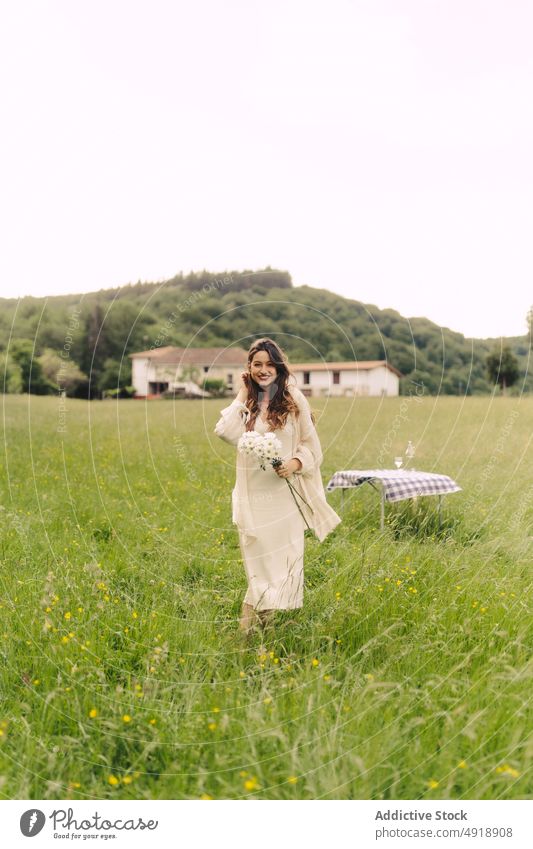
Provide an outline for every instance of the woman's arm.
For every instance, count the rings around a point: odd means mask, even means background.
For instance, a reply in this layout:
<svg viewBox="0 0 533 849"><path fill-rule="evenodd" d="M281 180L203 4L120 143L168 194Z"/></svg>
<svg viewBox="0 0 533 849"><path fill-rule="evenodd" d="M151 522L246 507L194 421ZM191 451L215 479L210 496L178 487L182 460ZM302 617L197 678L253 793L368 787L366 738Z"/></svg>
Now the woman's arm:
<svg viewBox="0 0 533 849"><path fill-rule="evenodd" d="M300 436L300 440L292 458L300 461L302 467L295 473L305 476L311 476L322 463L323 456L320 443L316 429L311 418L311 410L307 399L300 390L293 390L293 396L300 410L299 418Z"/></svg>
<svg viewBox="0 0 533 849"><path fill-rule="evenodd" d="M248 392L243 382L236 397L231 404L220 411L221 415L214 429L214 433L226 442L236 446L240 437L244 432L246 422L249 412L244 402L247 398Z"/></svg>

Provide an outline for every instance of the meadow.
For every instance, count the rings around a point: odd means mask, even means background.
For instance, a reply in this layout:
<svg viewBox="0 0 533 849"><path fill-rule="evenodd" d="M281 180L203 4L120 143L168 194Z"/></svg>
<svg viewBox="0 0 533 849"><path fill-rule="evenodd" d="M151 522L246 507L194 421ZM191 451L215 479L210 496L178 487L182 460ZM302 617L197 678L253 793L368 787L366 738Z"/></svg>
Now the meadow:
<svg viewBox="0 0 533 849"><path fill-rule="evenodd" d="M235 473L235 449L214 436L213 428L225 401L86 401L22 395L4 396L0 512L1 547L0 652L0 793L2 798L277 799L525 799L532 795L531 680L531 567L533 548L533 398L484 397L311 399L324 452L323 481L342 468L391 467L410 439L416 445L415 468L451 475L463 489L444 498L442 524L439 528L434 497L387 505L385 531L379 531L379 500L370 487L346 492L343 510L338 490L327 497L344 520L322 544L306 532L304 609L279 613L269 627L246 643L238 634L237 621L246 586L236 530L231 523L231 494Z"/></svg>

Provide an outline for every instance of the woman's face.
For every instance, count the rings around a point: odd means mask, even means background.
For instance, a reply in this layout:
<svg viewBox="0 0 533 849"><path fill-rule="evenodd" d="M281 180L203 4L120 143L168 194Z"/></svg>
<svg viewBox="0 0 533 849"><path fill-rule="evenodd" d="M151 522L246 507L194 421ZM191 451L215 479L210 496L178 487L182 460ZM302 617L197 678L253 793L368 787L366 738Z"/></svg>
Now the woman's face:
<svg viewBox="0 0 533 849"><path fill-rule="evenodd" d="M267 351L259 351L254 354L250 364L250 372L252 377L260 387L264 388L269 386L275 381L277 374L276 366L271 361Z"/></svg>

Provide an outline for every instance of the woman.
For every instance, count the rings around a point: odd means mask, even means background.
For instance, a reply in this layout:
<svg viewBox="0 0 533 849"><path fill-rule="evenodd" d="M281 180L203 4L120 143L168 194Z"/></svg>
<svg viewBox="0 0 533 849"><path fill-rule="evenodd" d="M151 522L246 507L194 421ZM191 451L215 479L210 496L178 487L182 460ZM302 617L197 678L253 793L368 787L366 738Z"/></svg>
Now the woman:
<svg viewBox="0 0 533 849"><path fill-rule="evenodd" d="M252 343L248 353L247 370L242 373L242 382L235 400L221 411L221 416L215 427L215 433L224 440L236 446L244 431L273 432L282 444L281 456L282 464L276 469L269 465L264 471L253 456L237 453L236 485L232 493L233 522L237 525L241 552L248 581L248 588L243 604L240 627L246 634L252 630L258 619L263 626L273 610L301 608L303 604L303 582L304 529L310 527L321 542L341 520L326 500L320 472L322 453L308 401L296 385L295 378L289 371L287 359L277 343L267 337ZM294 496L285 480L290 479L298 494Z"/></svg>

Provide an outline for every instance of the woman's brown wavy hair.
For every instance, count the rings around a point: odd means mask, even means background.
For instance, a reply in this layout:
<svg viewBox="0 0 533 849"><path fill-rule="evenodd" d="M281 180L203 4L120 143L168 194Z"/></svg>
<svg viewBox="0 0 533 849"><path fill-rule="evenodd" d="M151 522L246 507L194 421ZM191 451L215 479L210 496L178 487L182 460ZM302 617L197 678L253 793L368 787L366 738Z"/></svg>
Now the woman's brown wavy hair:
<svg viewBox="0 0 533 849"><path fill-rule="evenodd" d="M247 361L249 369L256 353L260 351L266 351L277 372L275 383L277 387L276 391L270 402L267 420L273 430L285 426L288 416L292 411L297 418L299 414L299 409L287 386L289 378L292 374L289 369L288 359L277 343L268 337L264 337L254 341L249 348ZM247 381L248 395L246 405L251 412L245 429L254 430L256 419L259 413L259 396L260 386L249 376Z"/></svg>

